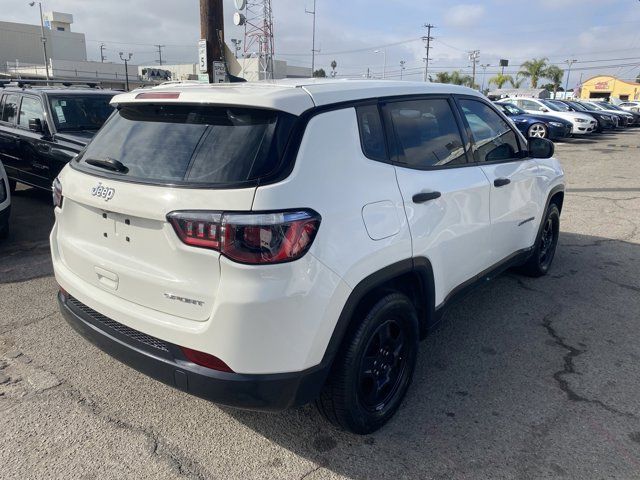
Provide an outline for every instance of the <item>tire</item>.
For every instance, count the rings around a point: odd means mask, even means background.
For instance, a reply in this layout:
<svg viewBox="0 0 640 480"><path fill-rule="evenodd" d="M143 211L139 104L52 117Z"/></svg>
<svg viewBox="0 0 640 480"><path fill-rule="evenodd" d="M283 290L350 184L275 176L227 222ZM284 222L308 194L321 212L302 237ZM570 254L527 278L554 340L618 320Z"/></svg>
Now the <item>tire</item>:
<svg viewBox="0 0 640 480"><path fill-rule="evenodd" d="M17 186L17 184L16 180L10 179L8 179L9 185L9 189L11 194L14 194L16 190Z"/></svg>
<svg viewBox="0 0 640 480"><path fill-rule="evenodd" d="M527 276L538 277L545 275L549 270L554 258L559 236L560 215L559 210L556 204L551 203L547 209L539 234L536 240L536 244L531 256L521 268L521 272Z"/></svg>
<svg viewBox="0 0 640 480"><path fill-rule="evenodd" d="M541 123L535 123L530 126L527 132L529 138L548 138L548 130L547 126Z"/></svg>
<svg viewBox="0 0 640 480"><path fill-rule="evenodd" d="M411 301L405 295L395 292L386 292L359 318L354 318L355 323L348 331L332 367L331 372L320 396L316 401L317 408L324 417L337 427L358 434L369 434L379 429L388 422L400 406L412 379L418 352L419 330L417 313Z"/></svg>
<svg viewBox="0 0 640 480"><path fill-rule="evenodd" d="M8 238L9 234L9 222L7 221L4 225L0 224L0 240L4 240Z"/></svg>

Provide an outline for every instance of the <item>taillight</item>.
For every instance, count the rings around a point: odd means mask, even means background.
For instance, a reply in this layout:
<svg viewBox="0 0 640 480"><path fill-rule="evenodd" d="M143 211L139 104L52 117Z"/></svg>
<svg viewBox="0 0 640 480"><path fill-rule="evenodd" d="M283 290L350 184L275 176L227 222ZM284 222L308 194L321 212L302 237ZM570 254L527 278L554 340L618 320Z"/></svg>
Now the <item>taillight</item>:
<svg viewBox="0 0 640 480"><path fill-rule="evenodd" d="M52 187L53 191L53 201L54 207L62 208L63 197L62 190L62 186L58 178L56 178L53 183Z"/></svg>
<svg viewBox="0 0 640 480"><path fill-rule="evenodd" d="M306 210L269 213L218 213L193 211L189 212L173 212L168 215L168 219L181 240L189 245L217 250L230 259L244 264L270 264L288 262L302 257L311 246L320 224L320 217L317 213Z"/></svg>
<svg viewBox="0 0 640 480"><path fill-rule="evenodd" d="M195 364L219 371L225 372L234 373L232 369L228 365L218 358L212 355L202 352L184 347L179 347L187 359Z"/></svg>

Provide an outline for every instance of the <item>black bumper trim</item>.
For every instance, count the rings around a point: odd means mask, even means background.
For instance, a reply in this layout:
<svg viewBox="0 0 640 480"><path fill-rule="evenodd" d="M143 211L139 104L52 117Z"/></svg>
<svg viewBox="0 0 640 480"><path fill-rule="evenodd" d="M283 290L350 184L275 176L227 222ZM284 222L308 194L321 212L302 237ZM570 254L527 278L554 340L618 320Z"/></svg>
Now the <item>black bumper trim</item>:
<svg viewBox="0 0 640 480"><path fill-rule="evenodd" d="M147 375L168 385L205 399L227 406L253 410L280 411L290 407L302 405L315 399L320 393L329 371L329 367L321 364L301 372L255 375L220 372L191 363L182 356L178 347L167 342L163 343L168 347L169 353L138 344L129 337L111 328L105 323L96 320L83 309L79 309L69 302L69 297L59 292L58 297L59 307L66 321L82 336L108 354L125 364Z"/></svg>

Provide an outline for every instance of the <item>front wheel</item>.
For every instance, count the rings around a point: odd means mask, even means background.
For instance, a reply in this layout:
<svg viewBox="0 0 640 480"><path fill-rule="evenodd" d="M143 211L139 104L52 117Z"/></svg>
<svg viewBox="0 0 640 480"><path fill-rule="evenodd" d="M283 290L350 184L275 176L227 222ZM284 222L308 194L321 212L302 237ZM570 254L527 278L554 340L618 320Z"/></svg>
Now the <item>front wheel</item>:
<svg viewBox="0 0 640 480"><path fill-rule="evenodd" d="M528 135L529 137L538 138L547 138L548 136L548 130L546 126L544 124L540 123L536 123L532 125L531 125L528 130Z"/></svg>
<svg viewBox="0 0 640 480"><path fill-rule="evenodd" d="M554 258L559 236L560 213L556 204L551 203L548 208L543 221L540 233L539 233L534 250L531 256L521 269L523 273L529 276L536 277L545 275L548 271Z"/></svg>
<svg viewBox="0 0 640 480"><path fill-rule="evenodd" d="M417 357L419 334L417 313L411 301L402 293L392 292L383 296L372 305L358 322L348 333L335 361L330 375L316 404L321 414L336 426L357 434L367 434L376 431L389 421L399 407L411 382Z"/></svg>

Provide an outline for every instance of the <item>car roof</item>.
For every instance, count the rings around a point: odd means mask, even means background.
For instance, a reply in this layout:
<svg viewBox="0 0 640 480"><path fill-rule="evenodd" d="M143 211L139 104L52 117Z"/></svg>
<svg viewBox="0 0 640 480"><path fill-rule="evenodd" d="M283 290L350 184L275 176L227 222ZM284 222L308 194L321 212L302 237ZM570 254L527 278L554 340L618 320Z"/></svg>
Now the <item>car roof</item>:
<svg viewBox="0 0 640 480"><path fill-rule="evenodd" d="M311 108L383 97L428 94L447 94L454 93L481 96L479 92L466 87L435 83L378 80L314 79L285 79L283 80L237 83L213 84L198 84L190 83L161 85L157 87L136 90L114 97L111 102L116 104L153 102L154 95L163 92L180 94L175 98L162 99L162 103L204 103L245 106L278 110L298 115Z"/></svg>

